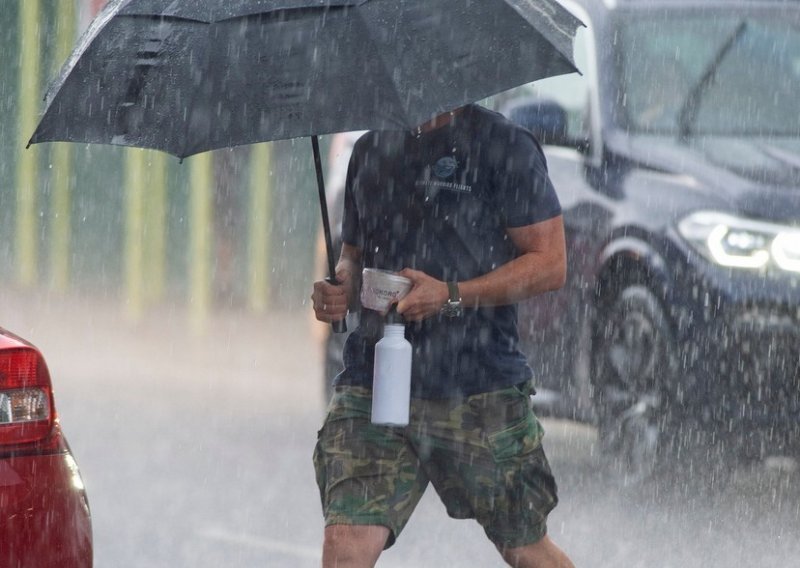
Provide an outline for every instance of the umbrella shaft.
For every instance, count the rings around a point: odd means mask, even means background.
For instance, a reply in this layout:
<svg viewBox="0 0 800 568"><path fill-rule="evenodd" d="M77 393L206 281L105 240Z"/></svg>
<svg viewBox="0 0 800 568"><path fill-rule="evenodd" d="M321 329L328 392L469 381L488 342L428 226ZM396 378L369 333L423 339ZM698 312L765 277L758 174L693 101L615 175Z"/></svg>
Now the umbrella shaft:
<svg viewBox="0 0 800 568"><path fill-rule="evenodd" d="M327 257L329 276L326 280L330 283L336 285L340 284L336 278L335 273L335 265L332 241L325 192L321 158L320 154L318 138L315 134L311 136L319 195L323 228ZM344 320L332 322L332 328L335 333L343 333L347 331L346 324Z"/></svg>
<svg viewBox="0 0 800 568"><path fill-rule="evenodd" d="M335 272L335 263L327 205L319 144L318 137L314 134L311 138L312 144L319 197L327 257L329 276L332 281L336 283Z"/></svg>

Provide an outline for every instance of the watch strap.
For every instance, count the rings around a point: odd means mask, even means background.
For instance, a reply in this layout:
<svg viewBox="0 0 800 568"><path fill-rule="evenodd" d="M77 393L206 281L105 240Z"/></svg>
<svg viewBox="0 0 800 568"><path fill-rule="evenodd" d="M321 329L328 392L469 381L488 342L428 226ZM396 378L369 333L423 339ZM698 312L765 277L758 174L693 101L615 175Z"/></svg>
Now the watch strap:
<svg viewBox="0 0 800 568"><path fill-rule="evenodd" d="M461 299L460 292L459 293L458 283L455 281L449 281L447 282L449 297L449 302L454 303L460 303Z"/></svg>

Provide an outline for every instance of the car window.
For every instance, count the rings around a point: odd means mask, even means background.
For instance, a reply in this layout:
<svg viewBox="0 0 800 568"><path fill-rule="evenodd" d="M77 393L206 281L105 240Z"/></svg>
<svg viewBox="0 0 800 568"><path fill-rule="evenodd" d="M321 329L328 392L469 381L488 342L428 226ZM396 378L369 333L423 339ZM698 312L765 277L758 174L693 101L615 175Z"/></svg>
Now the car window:
<svg viewBox="0 0 800 568"><path fill-rule="evenodd" d="M750 15L724 14L704 11L676 15L630 19L621 29L622 44L620 52L625 110L631 130L677 134L684 129L694 134L727 135L798 135L800 131L800 98L796 95L800 80L800 31L789 22Z"/></svg>

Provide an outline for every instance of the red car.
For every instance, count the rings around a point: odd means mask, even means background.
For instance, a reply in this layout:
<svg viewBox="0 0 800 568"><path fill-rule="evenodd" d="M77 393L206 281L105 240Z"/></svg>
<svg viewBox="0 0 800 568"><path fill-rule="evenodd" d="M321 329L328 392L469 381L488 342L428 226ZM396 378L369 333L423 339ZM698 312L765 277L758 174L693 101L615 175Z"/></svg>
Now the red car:
<svg viewBox="0 0 800 568"><path fill-rule="evenodd" d="M76 463L61 429L55 408L50 377L44 358L38 349L26 341L0 328L0 568L84 568L92 566L92 536L90 511L83 483Z"/></svg>

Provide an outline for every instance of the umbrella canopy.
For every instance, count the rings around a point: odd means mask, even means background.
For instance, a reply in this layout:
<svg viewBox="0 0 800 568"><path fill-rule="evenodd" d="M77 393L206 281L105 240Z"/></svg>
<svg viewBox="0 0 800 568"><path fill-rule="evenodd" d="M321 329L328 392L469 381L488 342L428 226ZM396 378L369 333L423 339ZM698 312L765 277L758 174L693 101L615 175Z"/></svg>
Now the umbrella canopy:
<svg viewBox="0 0 800 568"><path fill-rule="evenodd" d="M357 130L412 129L436 115L536 79L576 71L571 55L575 30L582 24L554 0L112 0L90 25L45 97L45 112L29 143L60 141L109 144L158 149L181 158L214 149L311 135L331 281L336 279L317 134Z"/></svg>
<svg viewBox="0 0 800 568"><path fill-rule="evenodd" d="M572 39L579 22L554 0L114 0L90 26L46 97L46 111L30 142L71 141L123 145L158 149L182 157L222 147L352 130L413 128L434 115L530 81L575 70L571 57Z"/></svg>

